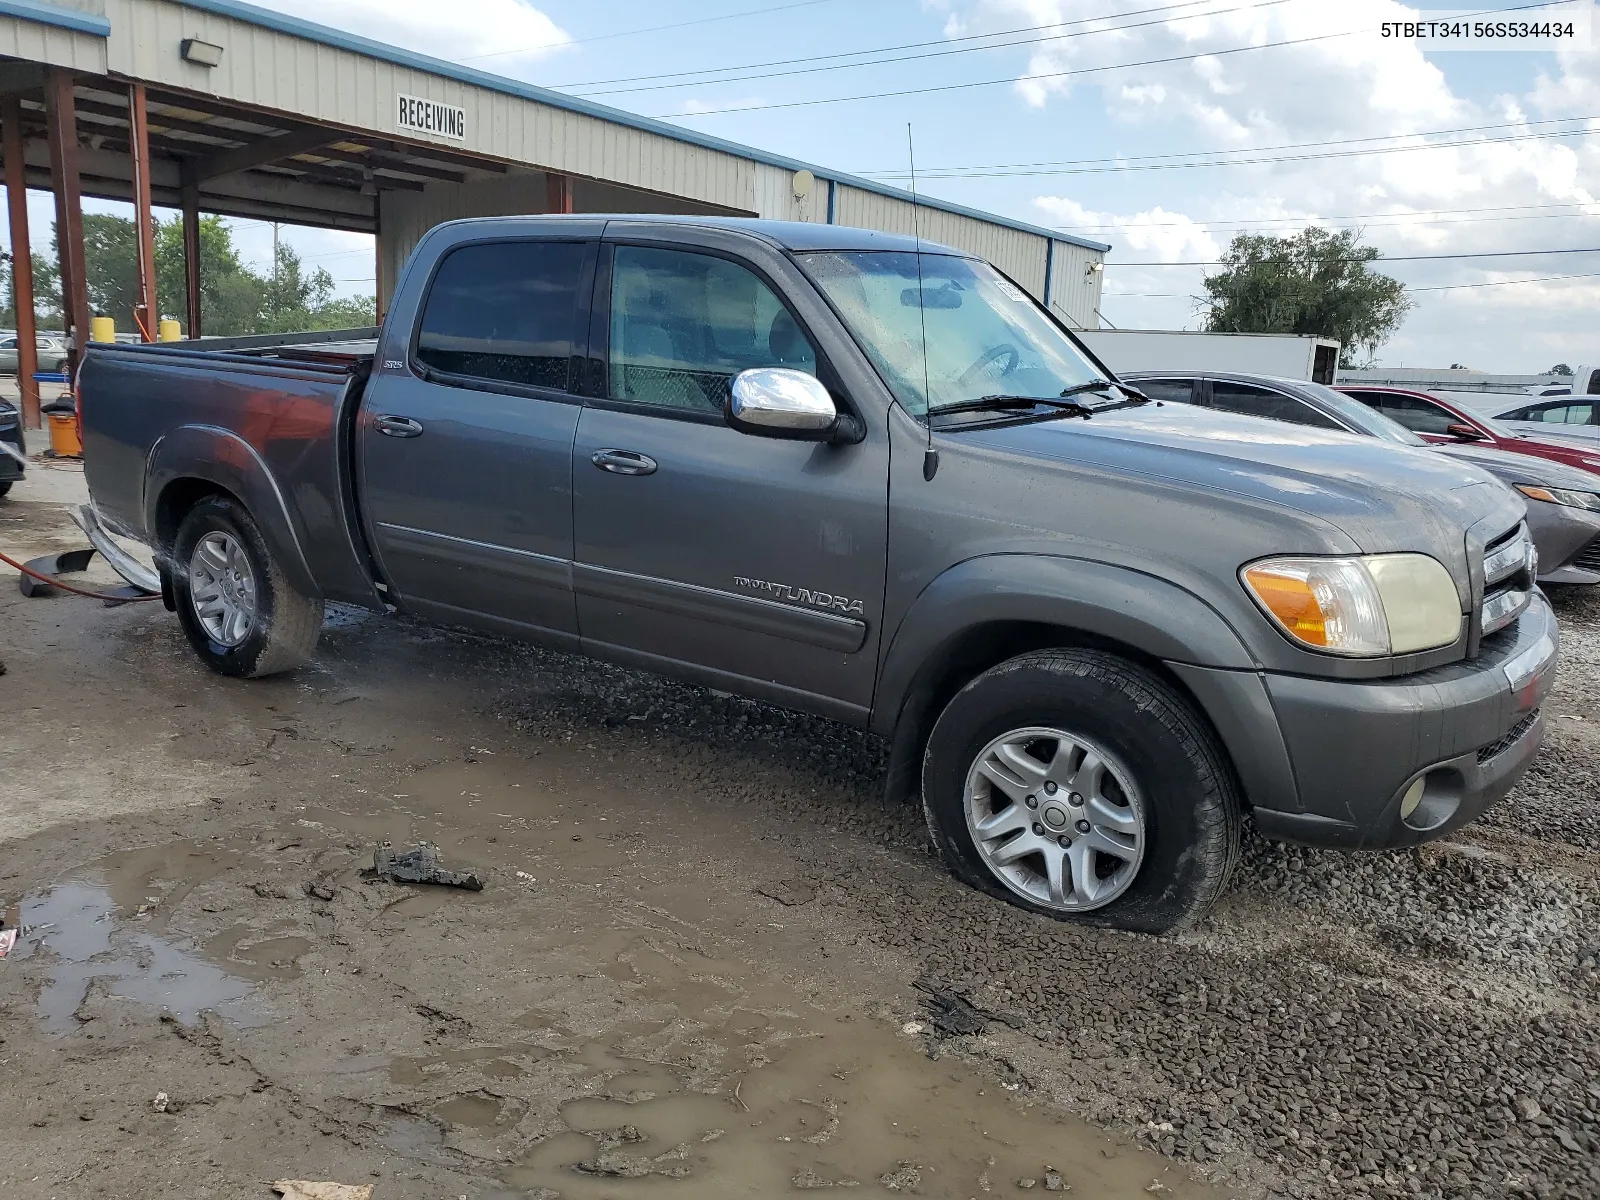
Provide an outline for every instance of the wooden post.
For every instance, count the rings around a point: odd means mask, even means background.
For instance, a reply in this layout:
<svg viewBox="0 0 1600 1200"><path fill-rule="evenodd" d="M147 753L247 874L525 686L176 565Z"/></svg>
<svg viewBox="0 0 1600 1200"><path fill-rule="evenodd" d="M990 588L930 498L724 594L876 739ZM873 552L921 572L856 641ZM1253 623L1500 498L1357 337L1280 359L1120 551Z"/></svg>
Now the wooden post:
<svg viewBox="0 0 1600 1200"><path fill-rule="evenodd" d="M0 137L3 141L4 168L9 210L12 260L12 295L18 344L18 378L24 428L34 429L42 428L39 386L34 376L38 368L35 311L22 132L22 112L19 96L11 94L0 98Z"/></svg>
<svg viewBox="0 0 1600 1200"><path fill-rule="evenodd" d="M73 77L65 68L51 67L46 77L45 107L56 207L56 234L64 321L70 340L69 377L74 379L90 337L90 316L87 291L78 145Z"/></svg>
<svg viewBox="0 0 1600 1200"><path fill-rule="evenodd" d="M570 176L546 171L547 187L547 205L546 212L569 214L573 212L573 197L572 180Z"/></svg>
<svg viewBox="0 0 1600 1200"><path fill-rule="evenodd" d="M185 265L186 304L188 324L187 337L194 339L202 337L201 272L201 249L197 184L185 184L181 191L182 221Z"/></svg>
<svg viewBox="0 0 1600 1200"><path fill-rule="evenodd" d="M139 299L134 312L135 321L145 342L157 340L160 314L157 304L154 232L151 204L150 156L145 85L135 82L130 88L130 143L137 238L136 242L139 280Z"/></svg>

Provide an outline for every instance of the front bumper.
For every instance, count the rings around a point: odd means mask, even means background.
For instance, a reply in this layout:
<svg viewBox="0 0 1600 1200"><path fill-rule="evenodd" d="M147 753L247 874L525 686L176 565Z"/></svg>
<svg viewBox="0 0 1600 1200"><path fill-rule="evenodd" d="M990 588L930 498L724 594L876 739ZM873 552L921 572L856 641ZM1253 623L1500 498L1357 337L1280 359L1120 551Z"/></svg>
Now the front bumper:
<svg viewBox="0 0 1600 1200"><path fill-rule="evenodd" d="M1554 679L1557 647L1556 619L1544 597L1538 594L1513 626L1490 639L1477 659L1391 680L1357 682L1268 674L1264 680L1293 771L1299 811L1254 805L1255 822L1267 836L1314 845L1376 849L1407 846L1433 839L1469 823L1510 790L1536 755L1544 730L1539 708ZM1418 779L1425 780L1420 803L1407 819L1401 816L1402 800Z"/></svg>
<svg viewBox="0 0 1600 1200"><path fill-rule="evenodd" d="M1590 549L1591 545L1600 546L1600 513L1530 499L1526 507L1529 530L1539 551L1539 582L1586 585L1600 583L1600 556Z"/></svg>

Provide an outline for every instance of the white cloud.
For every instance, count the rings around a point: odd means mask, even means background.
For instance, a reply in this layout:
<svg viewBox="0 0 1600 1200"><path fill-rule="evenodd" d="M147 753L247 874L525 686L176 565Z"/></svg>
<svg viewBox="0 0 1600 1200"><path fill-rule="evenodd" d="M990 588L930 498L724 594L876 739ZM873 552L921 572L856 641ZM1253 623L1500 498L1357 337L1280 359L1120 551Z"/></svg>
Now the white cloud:
<svg viewBox="0 0 1600 1200"><path fill-rule="evenodd" d="M544 56L571 42L569 35L541 10L518 0L474 0L470 6L453 6L429 0L281 0L274 6L281 12L446 60L475 60L467 64L491 71L504 69L522 59Z"/></svg>
<svg viewBox="0 0 1600 1200"><path fill-rule="evenodd" d="M1284 153L1280 161L1228 168L1142 171L1121 178L1138 184L1136 211L1090 212L1072 191L1116 194L1121 181L1099 175L1050 178L1034 202L1047 220L1113 243L1106 276L1106 315L1124 325L1192 327L1203 268L1119 268L1117 262L1215 260L1236 231L1290 234L1307 223L1365 225L1367 240L1393 256L1600 246L1600 136L1566 140L1525 136L1545 132L1534 120L1600 114L1600 54L1584 50L1555 56L1524 93L1459 90L1413 43L1378 38L1379 24L1415 12L1391 0L1298 1L1040 44L1021 68L1013 90L1018 104L1047 110L1072 96L1081 121L1086 100L1103 104L1119 153L1247 148L1356 139L1385 139L1459 127L1511 124L1511 128L1458 135L1464 139L1519 137L1497 143L1356 156L1337 145ZM1593 317L1594 280L1418 293L1419 307L1382 356L1387 361L1479 361L1496 368L1538 370L1560 357L1600 357ZM1600 271L1600 255L1394 263L1391 272L1416 288ZM969 33L1072 19L1081 8L1074 0L968 0L958 17ZM1200 57L1140 69L1028 79L1092 66L1182 56ZM1474 212L1409 219L1400 214L1524 205L1516 219L1480 220ZM1150 0L1100 0L1094 12L1147 10ZM1237 53L1215 51L1309 38L1322 40ZM1243 0L1214 0L1215 7L1237 7ZM1371 31L1361 36L1322 37L1351 30Z"/></svg>

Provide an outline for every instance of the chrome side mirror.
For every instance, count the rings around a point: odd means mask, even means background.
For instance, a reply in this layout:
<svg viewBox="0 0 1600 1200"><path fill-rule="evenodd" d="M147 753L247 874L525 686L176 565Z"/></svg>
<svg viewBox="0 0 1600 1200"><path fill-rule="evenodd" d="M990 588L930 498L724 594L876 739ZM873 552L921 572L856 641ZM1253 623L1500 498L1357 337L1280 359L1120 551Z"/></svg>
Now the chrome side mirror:
<svg viewBox="0 0 1600 1200"><path fill-rule="evenodd" d="M829 441L839 421L840 414L828 390L813 376L791 368L768 367L745 370L734 378L724 412L726 422L734 429L752 435L801 440Z"/></svg>

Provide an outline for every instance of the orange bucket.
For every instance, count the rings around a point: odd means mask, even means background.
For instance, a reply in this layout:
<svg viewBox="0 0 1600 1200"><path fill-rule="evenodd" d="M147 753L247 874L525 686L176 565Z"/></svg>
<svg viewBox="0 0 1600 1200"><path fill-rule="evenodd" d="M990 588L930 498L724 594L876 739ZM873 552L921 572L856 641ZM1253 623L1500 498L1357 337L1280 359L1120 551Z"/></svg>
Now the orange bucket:
<svg viewBox="0 0 1600 1200"><path fill-rule="evenodd" d="M82 457L82 443L78 432L75 414L68 413L48 413L51 450L56 457Z"/></svg>

